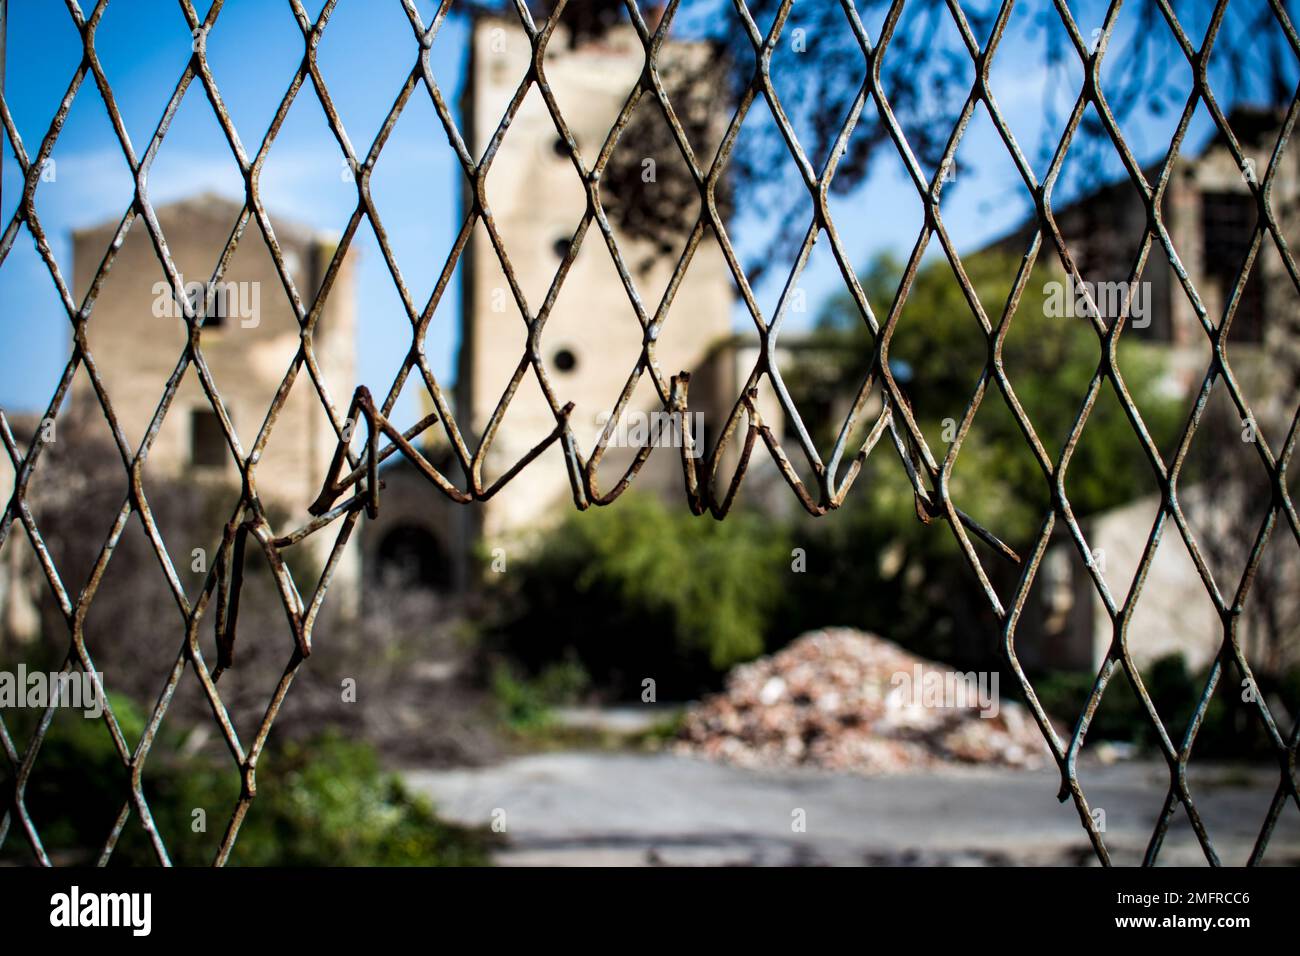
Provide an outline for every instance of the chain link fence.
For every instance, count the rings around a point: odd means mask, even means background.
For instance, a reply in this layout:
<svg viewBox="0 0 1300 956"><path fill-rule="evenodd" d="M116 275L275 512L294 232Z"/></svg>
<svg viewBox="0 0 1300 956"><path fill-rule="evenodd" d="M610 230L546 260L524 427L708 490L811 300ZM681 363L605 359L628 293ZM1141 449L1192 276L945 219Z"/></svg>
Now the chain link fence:
<svg viewBox="0 0 1300 956"><path fill-rule="evenodd" d="M693 148L657 66L680 3L669 2L656 23L629 0L626 12L645 51L645 70L596 153L580 151L547 81L545 56L565 3L543 21L518 0L512 6L532 48L531 63L481 156L472 155L430 64L430 46L453 8L446 0L427 23L412 0L400 0L420 52L371 146L354 149L317 62L317 49L337 1L329 0L314 21L299 0L288 0L304 44L301 62L261 142L246 146L226 107L201 41L223 13L221 0L201 20L190 0L179 3L197 42L149 142L133 145L96 50L96 32L109 0L87 9L66 0L85 52L40 143L24 142L5 100L0 111L23 183L22 196L0 239L0 267L18 243L34 243L66 311L74 344L45 415L57 415L79 370L88 377L130 483L85 588L74 590L56 565L26 496L45 449L38 436L24 448L0 409L0 440L17 476L0 523L0 548L10 535L26 534L68 627L65 668L99 676L82 625L125 528L135 516L145 531L185 623L171 669L137 746L130 746L110 705L102 714L130 783L99 860L107 863L129 818L136 814L162 864L170 861L141 782L158 729L181 681L198 681L241 777L242 789L214 862L226 862L255 796L257 762L297 672L312 652L313 629L337 564L363 512L374 518L383 503L378 467L392 455L403 454L429 482L429 493L472 506L490 499L553 443L561 447L576 508L611 504L632 485L652 448L641 448L616 485L601 492L595 478L603 444L584 455L567 421L572 410L540 359L547 319L584 241L606 245L643 333L642 351L610 420L610 429L646 374L666 412L687 412L690 376L662 374L654 352L681 280L705 236L715 235L759 340L758 358L715 446L700 456L685 435L681 459L686 502L693 514L723 518L732 509L754 454L770 456L803 510L828 517L844 502L869 455L896 455L914 490L919 516L947 524L1001 627L1001 649L1060 768L1060 800L1072 802L1101 863L1111 860L1075 766L1094 713L1110 681L1122 670L1136 689L1168 767L1170 782L1151 834L1145 862L1154 863L1176 812L1183 807L1209 863L1220 862L1187 780L1188 764L1202 718L1229 661L1251 678L1236 627L1269 541L1276 534L1300 546L1300 523L1286 481L1300 418L1294 418L1280 448L1260 434L1253 445L1272 492L1241 579L1216 582L1179 502L1180 470L1212 389L1221 383L1244 421L1255 417L1229 362L1225 342L1257 252L1273 243L1296 290L1300 279L1272 204L1273 179L1300 108L1300 94L1292 99L1270 161L1247 185L1259 214L1252 241L1223 314L1211 314L1180 260L1163 218L1162 198L1194 112L1203 105L1241 168L1248 162L1207 81L1206 63L1229 3L1217 2L1202 44L1189 39L1168 0L1158 4L1195 79L1163 163L1144 171L1121 131L1098 81L1121 4L1112 2L1098 34L1087 36L1063 0L1053 4L1086 77L1044 177L1034 175L987 81L1015 3L1004 1L983 44L956 0L945 5L977 74L935 174L925 174L893 113L880 77L904 3L890 6L878 35L870 36L853 2L840 2L867 71L865 80L825 162L817 169L803 150L772 83L771 60L794 4L784 0L765 34L741 0L733 8L755 52L756 66L710 163ZM300 346L257 432L238 435L204 357L204 306L188 297L149 195L149 169L186 94L206 96L244 181L245 205L210 276L215 288L250 227L264 238L300 328ZM1166 461L1149 435L1115 358L1129 316L1103 320L1053 214L1052 191L1087 109L1095 110L1145 207L1145 231L1128 282L1135 287L1149 258L1166 257L1213 351L1174 457ZM197 375L238 468L243 490L197 600L188 598L154 517L140 474L184 375ZM101 288L129 229L145 230L189 331L140 446L124 434L86 338ZM519 109L532 90L540 93L586 197L586 209L542 302L527 302L487 201L486 178ZM476 227L486 230L528 336L508 388L480 436L469 436L424 355L423 338ZM468 185L464 219L428 302L418 303L404 281L371 194L371 172L411 97L429 97ZM827 458L820 455L783 381L774 355L792 292L817 240L825 240L875 345L873 360ZM928 245L939 245L988 344L988 357L954 439L940 456L929 447L888 362L890 341ZM1019 401L1000 352L1031 271L1039 258L1056 259L1085 291L1099 348L1096 370L1059 458L1050 457ZM1017 625L1045 552L1060 525L1073 541L1110 619L1114 636L1087 703L1067 739L1057 735L1017 657ZM84 297L78 300L57 262L35 204L43 168L63 130L75 97L101 96L136 188ZM1163 533L1184 541L1222 624L1222 646L1183 739L1171 738L1129 653L1128 621ZM702 202L661 302L646 307L602 201L602 175L638 106L661 111ZM262 200L259 176L294 102L315 97L354 175L357 203L314 297L296 283ZM1071 455L1103 390L1117 397L1158 483L1161 505L1130 591L1115 595L1095 565L1065 488ZM873 100L923 209L924 221L889 313L878 316L868 301L832 218L828 189L867 101ZM806 191L812 218L776 310L765 316L741 264L717 197L742 124L752 109L770 109ZM982 103L1035 205L1035 227L1007 301L981 302L945 226L939 200L971 116ZM313 335L362 220L369 222L410 324L411 347L382 401L361 386L352 397L331 394L313 351ZM971 423L985 401L1006 403L1037 463L1052 500L1033 546L1022 556L963 511L949 494L949 480ZM220 678L233 662L245 551L260 548L272 569L295 648L252 739L240 738L223 701ZM292 531L274 528L258 495L258 466L290 389L305 376L339 440L310 522ZM481 470L517 387L534 375L554 414L554 431L488 484ZM24 749L0 718L0 737L14 786L6 795L0 840L25 840L38 863L51 862L26 802L26 788L52 720L51 705ZM1249 862L1259 863L1288 801L1300 808L1296 763L1300 724L1280 727L1261 695L1254 705L1276 753L1279 779ZM316 589L301 593L284 556L313 535L335 538ZM802 481L782 440L757 412L756 392L765 383L775 392L812 481ZM412 375L426 388L433 412L403 432L389 422L399 395ZM1021 567L1013 599L1004 603L989 581L980 551ZM446 432L456 475L422 455L419 439L432 428ZM1300 57L1300 41L1284 5L1269 2L1292 55ZM738 448L738 466L728 481L719 472L727 447ZM213 627L217 660L205 657L199 636ZM862 423L872 393L880 396L879 417Z"/></svg>

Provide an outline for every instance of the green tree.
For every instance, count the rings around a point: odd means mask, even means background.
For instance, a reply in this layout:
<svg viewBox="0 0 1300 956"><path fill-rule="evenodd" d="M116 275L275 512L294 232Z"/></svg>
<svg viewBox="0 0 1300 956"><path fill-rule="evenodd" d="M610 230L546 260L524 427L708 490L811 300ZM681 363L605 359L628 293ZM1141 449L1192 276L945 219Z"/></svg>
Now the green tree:
<svg viewBox="0 0 1300 956"><path fill-rule="evenodd" d="M827 520L796 522L796 543L808 549L809 574L799 576L782 612L781 629L793 634L809 626L844 624L871 628L921 651L955 661L969 657L974 635L991 635L988 606L946 525L917 520L910 484L888 438L868 458L840 513ZM940 259L918 271L887 350L891 368L937 461L944 460L991 351L988 341L948 263ZM1001 355L1013 390L1054 468L1097 369L1102 345L1089 319L1050 316L1044 302L1057 275L1040 266L1030 275L1006 333ZM991 379L953 468L950 490L956 505L1022 555L1029 549L1051 505L1050 484L996 384ZM1066 471L1066 491L1076 516L1082 518L1157 491L1153 470L1110 383L1104 382ZM856 384L873 359L875 343L848 293L827 304L813 338L821 346L798 353L812 357L786 377L799 408L826 409L825 383ZM1162 368L1157 350L1121 337L1117 362L1156 447L1167 450L1178 429L1178 403L1161 392ZM995 329L1009 298L1019 262L998 254L979 254L963 261L975 292ZM880 256L863 272L862 287L882 323L899 288L903 268L889 256ZM996 588L1008 593L1021 571L976 540L975 547ZM821 448L832 444L840 423L825 413L806 422Z"/></svg>
<svg viewBox="0 0 1300 956"><path fill-rule="evenodd" d="M989 344L948 263L940 259L920 269L890 341L889 361L934 455L942 461L989 357ZM1088 318L1049 315L1048 297L1061 276L1039 264L1029 276L1008 327L1000 354L1012 388L1053 466L1059 458L1101 359L1102 344ZM1007 540L1027 541L1037 529L1049 500L1049 484L997 384L991 378L953 472L953 496L958 504ZM1104 380L1066 473L1066 489L1075 514L1081 517L1116 506L1155 490L1154 473L1112 384ZM1163 363L1155 347L1120 337L1118 365L1147 429L1160 449L1167 449L1179 425L1178 403L1162 391ZM866 368L875 345L847 292L831 301L819 318L820 332L838 345L848 370ZM1020 262L1000 254L984 253L968 257L962 264L990 322L997 329ZM886 254L875 259L863 275L863 288L879 315L884 317L900 283L902 267Z"/></svg>

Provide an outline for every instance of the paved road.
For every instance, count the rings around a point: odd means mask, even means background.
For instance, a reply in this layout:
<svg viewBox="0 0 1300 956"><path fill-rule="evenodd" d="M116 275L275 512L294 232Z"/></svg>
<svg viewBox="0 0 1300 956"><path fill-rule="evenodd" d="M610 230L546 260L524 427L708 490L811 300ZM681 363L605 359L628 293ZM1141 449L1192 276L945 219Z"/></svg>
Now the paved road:
<svg viewBox="0 0 1300 956"><path fill-rule="evenodd" d="M430 797L444 816L467 823L490 823L495 810L504 810L509 844L497 861L507 865L752 865L902 863L965 865L1031 863L1074 865L1088 861L1090 850L1072 802L1057 803L1055 772L1013 772L963 768L875 779L813 771L759 773L672 754L569 752L520 757L492 767L468 770L407 772L403 775L413 789ZM1084 768L1080 773L1092 806L1106 810L1106 841L1117 864L1139 862L1169 779L1162 764L1131 762ZM1240 770L1209 767L1191 772L1192 791L1224 863L1241 864L1250 852L1273 790L1266 774L1247 778ZM1289 805L1275 831L1268 861L1300 866L1300 813ZM1181 810L1162 849L1162 863L1200 865L1205 859ZM799 809L807 823L805 832L793 832Z"/></svg>

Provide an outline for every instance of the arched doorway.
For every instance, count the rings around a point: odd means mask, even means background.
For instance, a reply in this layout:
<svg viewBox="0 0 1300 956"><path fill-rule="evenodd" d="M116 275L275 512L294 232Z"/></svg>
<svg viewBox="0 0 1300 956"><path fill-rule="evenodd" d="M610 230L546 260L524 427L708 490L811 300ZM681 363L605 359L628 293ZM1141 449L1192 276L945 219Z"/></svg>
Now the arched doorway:
<svg viewBox="0 0 1300 956"><path fill-rule="evenodd" d="M425 528L404 524L389 531L381 541L376 556L376 567L378 579L384 586L410 588L423 588L440 591L449 590L452 584L452 569L445 550L436 535Z"/></svg>

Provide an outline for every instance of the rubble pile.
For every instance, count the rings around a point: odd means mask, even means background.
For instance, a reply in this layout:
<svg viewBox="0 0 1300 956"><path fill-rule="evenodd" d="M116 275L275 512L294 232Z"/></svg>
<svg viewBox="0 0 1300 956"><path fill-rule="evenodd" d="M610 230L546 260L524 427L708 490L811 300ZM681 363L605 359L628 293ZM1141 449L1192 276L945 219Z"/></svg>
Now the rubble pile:
<svg viewBox="0 0 1300 956"><path fill-rule="evenodd" d="M850 629L827 629L806 633L776 654L734 668L724 690L689 709L677 750L753 768L803 765L867 773L891 773L954 762L1023 768L1042 765L1051 754L1032 716L997 685L997 674L959 674L943 665L914 656L879 636Z"/></svg>

